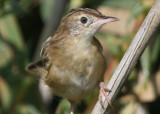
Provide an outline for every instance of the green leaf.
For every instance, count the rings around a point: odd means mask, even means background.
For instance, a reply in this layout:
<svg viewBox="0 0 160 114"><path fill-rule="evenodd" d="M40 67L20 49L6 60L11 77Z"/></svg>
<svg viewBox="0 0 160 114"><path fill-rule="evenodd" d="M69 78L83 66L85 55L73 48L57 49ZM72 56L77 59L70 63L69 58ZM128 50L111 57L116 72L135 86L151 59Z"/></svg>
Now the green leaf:
<svg viewBox="0 0 160 114"><path fill-rule="evenodd" d="M156 62L159 58L158 57L160 56L158 56L160 52L160 34L158 34L158 35L155 42L152 52L152 54L151 58L152 64L156 63Z"/></svg>
<svg viewBox="0 0 160 114"><path fill-rule="evenodd" d="M26 105L22 104L20 106L19 104L16 108L16 114L43 114L41 113L32 105L28 105L24 104Z"/></svg>
<svg viewBox="0 0 160 114"><path fill-rule="evenodd" d="M2 109L3 111L7 111L9 108L11 104L11 92L8 85L4 79L0 76L0 98Z"/></svg>
<svg viewBox="0 0 160 114"><path fill-rule="evenodd" d="M12 14L8 14L0 18L0 26L1 24L0 28L0 32L3 38L9 42L13 44L19 49L23 49L23 44L24 46L23 39L18 23L15 16Z"/></svg>
<svg viewBox="0 0 160 114"><path fill-rule="evenodd" d="M144 13L148 8L147 8L144 6L140 4L142 3L138 2L134 8L133 8L129 17L126 24L128 25L132 20L136 18L140 15Z"/></svg>
<svg viewBox="0 0 160 114"><path fill-rule="evenodd" d="M121 39L120 39L115 36L111 34L101 33L100 33L95 34L99 37L101 37L105 38L107 47L108 48L110 53L114 56L119 57L121 57L123 53L121 42Z"/></svg>
<svg viewBox="0 0 160 114"><path fill-rule="evenodd" d="M104 0L101 5L103 5L117 8L126 8L131 9L136 5L139 0Z"/></svg>
<svg viewBox="0 0 160 114"><path fill-rule="evenodd" d="M0 67L5 66L7 62L8 62L12 59L13 55L12 49L8 46L10 45L8 45L2 40L2 36L0 34L0 55L1 59L0 63Z"/></svg>
<svg viewBox="0 0 160 114"><path fill-rule="evenodd" d="M44 21L46 21L50 15L51 13L50 12L52 11L53 3L56 1L54 0L43 0L40 5L40 13L43 20Z"/></svg>
<svg viewBox="0 0 160 114"><path fill-rule="evenodd" d="M70 104L68 100L63 99L60 103L56 112L56 114L69 114L70 110Z"/></svg>
<svg viewBox="0 0 160 114"><path fill-rule="evenodd" d="M21 9L21 11L26 12L29 10L30 6L33 1L34 0L20 0L19 3L18 3Z"/></svg>
<svg viewBox="0 0 160 114"><path fill-rule="evenodd" d="M140 59L141 64L142 66L142 70L144 74L144 77L145 75L147 79L150 75L151 71L151 54L149 48L150 47L147 47L144 52Z"/></svg>

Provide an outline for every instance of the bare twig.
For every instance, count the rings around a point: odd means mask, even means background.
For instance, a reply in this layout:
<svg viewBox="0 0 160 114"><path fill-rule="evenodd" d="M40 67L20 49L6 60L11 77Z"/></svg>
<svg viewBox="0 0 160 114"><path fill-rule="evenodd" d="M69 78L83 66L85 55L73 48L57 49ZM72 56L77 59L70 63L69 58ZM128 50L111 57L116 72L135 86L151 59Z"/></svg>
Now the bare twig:
<svg viewBox="0 0 160 114"><path fill-rule="evenodd" d="M132 70L137 62L141 56L147 45L149 41L152 37L156 30L159 25L160 21L160 9L159 11L160 5L160 0L156 0L155 4L153 6L149 12L147 16L141 26L135 37L132 42L130 46L123 57L120 63L112 77L107 86L108 88L112 90L113 91L109 93L108 96L110 99L112 103L113 101L121 89ZM107 101L105 101L104 95L102 99L104 102L104 106L102 107L99 100L98 102L97 102L92 112L92 114L102 114L108 111L109 107L109 105Z"/></svg>

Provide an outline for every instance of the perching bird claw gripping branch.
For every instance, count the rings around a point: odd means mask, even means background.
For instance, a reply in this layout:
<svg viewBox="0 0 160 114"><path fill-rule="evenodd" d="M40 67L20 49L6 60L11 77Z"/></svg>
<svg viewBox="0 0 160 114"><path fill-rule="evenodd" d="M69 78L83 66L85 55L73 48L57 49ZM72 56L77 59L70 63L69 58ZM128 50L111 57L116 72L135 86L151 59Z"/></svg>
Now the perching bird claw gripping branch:
<svg viewBox="0 0 160 114"><path fill-rule="evenodd" d="M107 87L113 91L108 94L109 99L110 99L112 103L113 101L120 91L125 82L139 59L147 46L148 43L157 29L160 23L160 9L159 11L160 5L160 0L156 0L156 1L150 10L148 14L142 24L134 38L132 42L122 59L116 70L110 80L107 86ZM102 108L100 101L97 102L91 114L100 114L107 113L108 109L109 109L109 105L107 101L105 101L105 98L104 95L102 99L104 103Z"/></svg>

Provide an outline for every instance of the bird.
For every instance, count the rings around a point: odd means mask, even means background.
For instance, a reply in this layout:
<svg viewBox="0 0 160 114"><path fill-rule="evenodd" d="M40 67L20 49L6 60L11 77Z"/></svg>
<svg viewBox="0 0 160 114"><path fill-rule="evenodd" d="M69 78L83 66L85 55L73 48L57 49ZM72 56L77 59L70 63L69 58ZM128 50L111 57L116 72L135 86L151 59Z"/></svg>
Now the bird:
<svg viewBox="0 0 160 114"><path fill-rule="evenodd" d="M30 72L35 73L41 76L44 81L46 85L48 85L50 89L52 94L69 100L71 104L71 114L75 113L74 112L74 107L75 103L83 99L93 91L96 86L100 84L101 89L100 94L109 91L109 90L104 87L106 85L103 81L104 74L106 69L106 61L104 56L102 53L103 49L101 44L98 39L94 36L97 31L105 24L111 22L120 20L118 18L110 16L105 16L100 12L94 9L86 8L77 8L72 10L65 16L64 16L58 28L44 43L41 50L40 55L41 59L35 62L29 64L26 69Z"/></svg>

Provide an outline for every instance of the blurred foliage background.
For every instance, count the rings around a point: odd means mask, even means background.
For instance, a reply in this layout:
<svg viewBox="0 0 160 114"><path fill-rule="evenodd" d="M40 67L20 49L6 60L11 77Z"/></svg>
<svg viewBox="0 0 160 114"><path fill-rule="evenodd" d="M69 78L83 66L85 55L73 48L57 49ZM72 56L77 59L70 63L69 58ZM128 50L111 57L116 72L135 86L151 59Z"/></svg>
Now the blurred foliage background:
<svg viewBox="0 0 160 114"><path fill-rule="evenodd" d="M38 87L39 77L28 73L25 70L25 66L31 61L39 59L39 54L42 44L48 36L49 37L57 28L61 19L70 9L80 7L87 7L96 9L107 15L118 17L121 21L109 24L101 29L96 35L101 42L104 48L104 53L108 66L104 78L105 82L107 83L117 66L120 60L131 42L137 31L155 0L0 0L0 114L38 114L47 113L68 114L71 106L67 100L56 97L48 96L42 95L47 92L41 88L39 92L40 85ZM160 28L153 37L144 53L126 83L118 97L113 104L115 108L110 110L109 114L160 114L160 58ZM98 88L93 93L85 99L76 105L76 114L89 114L93 108L98 98Z"/></svg>

